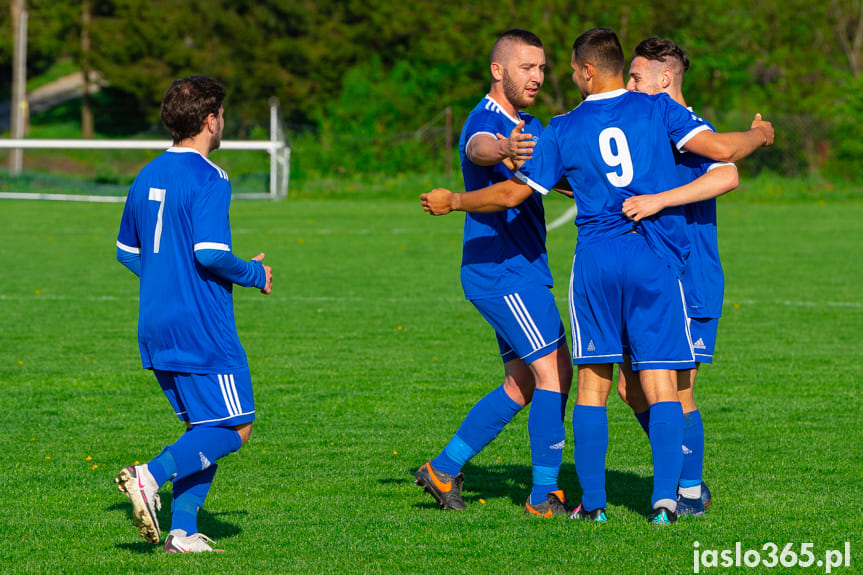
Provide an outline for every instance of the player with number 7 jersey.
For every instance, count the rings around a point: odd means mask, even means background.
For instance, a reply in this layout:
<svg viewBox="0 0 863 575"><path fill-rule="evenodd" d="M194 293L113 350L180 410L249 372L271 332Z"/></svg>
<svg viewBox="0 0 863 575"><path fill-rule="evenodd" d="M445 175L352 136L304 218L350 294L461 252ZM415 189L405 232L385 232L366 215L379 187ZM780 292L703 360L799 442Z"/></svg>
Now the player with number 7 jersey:
<svg viewBox="0 0 863 575"><path fill-rule="evenodd" d="M249 439L256 412L248 363L237 334L232 297L233 284L259 287L264 295L272 292L272 270L262 263L263 252L246 262L233 254L229 216L231 189L226 173L207 158L219 146L224 126L224 86L209 77L196 75L174 81L163 96L161 115L173 138L173 146L143 168L131 186L122 217L117 242L117 259L140 278L138 341L144 369L151 369L177 417L186 424L186 432L147 463L122 468L114 480L132 502L132 520L142 537L152 544L162 540L156 511L161 507L158 491L168 481L173 482L171 531L162 550L167 553L210 552L212 539L198 532L197 517L211 486L220 459L239 449Z"/></svg>
<svg viewBox="0 0 863 575"><path fill-rule="evenodd" d="M226 172L192 148L173 146L142 169L130 189L118 236L118 248L139 253L141 269L138 338L144 368L193 373L228 373L249 368L237 334L232 301L232 283L247 287L260 280L261 266L246 265L234 282L213 273L197 261L196 255L203 250L231 253L232 239L228 214L231 195L231 186Z"/></svg>

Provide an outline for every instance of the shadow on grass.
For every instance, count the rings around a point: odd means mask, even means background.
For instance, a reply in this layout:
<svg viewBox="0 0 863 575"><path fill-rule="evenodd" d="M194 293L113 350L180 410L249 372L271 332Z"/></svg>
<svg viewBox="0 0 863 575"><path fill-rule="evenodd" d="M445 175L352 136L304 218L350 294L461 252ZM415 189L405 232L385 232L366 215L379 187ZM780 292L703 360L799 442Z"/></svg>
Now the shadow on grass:
<svg viewBox="0 0 863 575"><path fill-rule="evenodd" d="M467 504L478 503L480 499L504 498L519 506L523 506L532 486L532 467L525 465L502 465L478 466L468 463L463 470L465 480L462 496ZM652 477L640 475L632 472L609 469L606 473L606 491L609 504L622 506L637 513L644 514L649 513L653 482ZM564 464L561 469L558 485L564 490L569 506L576 507L581 499L581 492L573 464ZM418 508L437 509L437 503L430 499L413 505ZM413 482L412 478L399 479L389 478L381 478L380 483L390 483Z"/></svg>
<svg viewBox="0 0 863 575"><path fill-rule="evenodd" d="M242 533L242 528L232 523L221 518L244 516L249 512L245 510L212 512L202 509L198 516L198 527L200 532L217 541L221 539L234 537ZM138 541L133 543L118 543L115 547L134 553L144 554L151 553L155 550L161 551L161 545L153 545L143 541ZM157 512L158 521L163 535L169 530L171 521L169 505L163 505L161 510ZM125 513L127 522L132 524L132 506L129 501L111 504L106 510L111 511L121 511Z"/></svg>

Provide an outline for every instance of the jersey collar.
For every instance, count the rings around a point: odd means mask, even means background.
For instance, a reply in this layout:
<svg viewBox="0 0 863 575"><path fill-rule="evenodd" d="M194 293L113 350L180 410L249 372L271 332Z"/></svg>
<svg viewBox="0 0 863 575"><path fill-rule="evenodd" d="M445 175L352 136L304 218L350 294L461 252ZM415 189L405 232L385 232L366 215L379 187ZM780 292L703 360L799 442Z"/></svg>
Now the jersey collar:
<svg viewBox="0 0 863 575"><path fill-rule="evenodd" d="M202 157L204 156L197 150L193 148L188 147L172 146L166 151L176 153L194 153L199 155Z"/></svg>
<svg viewBox="0 0 863 575"><path fill-rule="evenodd" d="M509 119L514 123L517 124L521 121L520 118L515 118L508 113L501 104L494 99L490 94L486 94L486 98L493 102L497 107L500 113Z"/></svg>
<svg viewBox="0 0 863 575"><path fill-rule="evenodd" d="M618 97L626 93L628 91L623 88L611 91L595 94L588 95L585 101L592 101L610 99Z"/></svg>

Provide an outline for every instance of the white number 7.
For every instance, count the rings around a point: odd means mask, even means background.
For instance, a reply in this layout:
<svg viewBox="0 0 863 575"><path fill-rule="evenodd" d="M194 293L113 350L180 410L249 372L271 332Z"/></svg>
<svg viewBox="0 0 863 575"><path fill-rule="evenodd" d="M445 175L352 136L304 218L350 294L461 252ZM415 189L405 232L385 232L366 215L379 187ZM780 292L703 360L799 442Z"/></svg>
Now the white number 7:
<svg viewBox="0 0 863 575"><path fill-rule="evenodd" d="M159 253L160 247L160 241L162 233L163 223L163 216L165 200L166 190L157 188L149 188L149 200L159 202L159 208L155 230L153 247L154 253Z"/></svg>
<svg viewBox="0 0 863 575"><path fill-rule="evenodd" d="M616 127L611 127L603 130L599 135L599 143L600 149L603 159L608 166L613 168L620 167L620 175L616 172L608 172L606 175L611 184L617 187L624 187L631 183L633 176L633 166L627 140L623 131ZM612 139L614 141L617 149L616 155L612 150L611 145Z"/></svg>

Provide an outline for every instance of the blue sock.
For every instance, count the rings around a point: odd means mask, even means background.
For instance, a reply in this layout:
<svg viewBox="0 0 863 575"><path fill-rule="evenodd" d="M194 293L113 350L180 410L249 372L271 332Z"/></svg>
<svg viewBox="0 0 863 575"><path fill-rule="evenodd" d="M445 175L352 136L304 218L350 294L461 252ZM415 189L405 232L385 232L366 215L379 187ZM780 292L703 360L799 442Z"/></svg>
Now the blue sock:
<svg viewBox="0 0 863 575"><path fill-rule="evenodd" d="M654 488L650 503L655 507L658 503L673 511L676 507L677 489L683 462L682 446L683 442L683 417L682 408L679 402L659 402L651 406L649 434L652 452L654 476Z"/></svg>
<svg viewBox="0 0 863 575"><path fill-rule="evenodd" d="M438 456L432 460L432 466L436 469L451 475L457 475L461 470L464 464L491 442L523 407L510 398L501 385L481 399L468 413L458 430L449 443Z"/></svg>
<svg viewBox="0 0 863 575"><path fill-rule="evenodd" d="M650 410L648 409L643 412L639 413L634 413L635 416L645 433L649 437Z"/></svg>
<svg viewBox="0 0 863 575"><path fill-rule="evenodd" d="M700 486L702 479L704 452L704 430L700 412L696 410L684 415L683 440L683 465L680 480L680 486L685 488L690 487Z"/></svg>
<svg viewBox="0 0 863 575"><path fill-rule="evenodd" d="M167 449L171 451L176 464L176 471L172 481L177 481L206 469L219 459L239 449L241 445L241 439L237 431L231 428L199 426L188 431Z"/></svg>
<svg viewBox="0 0 863 575"><path fill-rule="evenodd" d="M585 510L589 511L607 507L605 484L605 471L606 457L609 440L609 430L606 406L591 406L575 405L573 411L574 455L576 470L582 490L582 504Z"/></svg>
<svg viewBox="0 0 863 575"><path fill-rule="evenodd" d="M218 467L216 463L204 470L173 482L173 493L171 530L181 529L188 535L198 532L197 525L197 515L204 502Z"/></svg>
<svg viewBox="0 0 863 575"><path fill-rule="evenodd" d="M564 396L559 392L536 389L532 399L528 423L528 430L530 438L533 479L533 485L530 496L531 504L536 505L546 502L548 493L557 490L557 479L562 460L565 437L564 425L560 417Z"/></svg>
<svg viewBox="0 0 863 575"><path fill-rule="evenodd" d="M176 463L172 452L167 447L163 451L147 464L148 469L158 485L160 487L173 477L176 472Z"/></svg>

